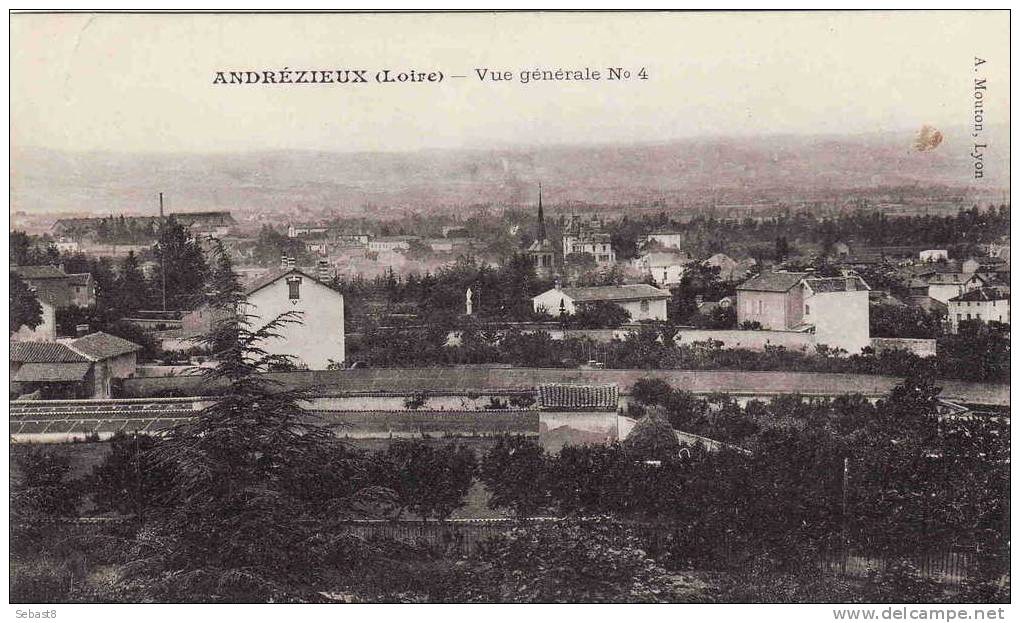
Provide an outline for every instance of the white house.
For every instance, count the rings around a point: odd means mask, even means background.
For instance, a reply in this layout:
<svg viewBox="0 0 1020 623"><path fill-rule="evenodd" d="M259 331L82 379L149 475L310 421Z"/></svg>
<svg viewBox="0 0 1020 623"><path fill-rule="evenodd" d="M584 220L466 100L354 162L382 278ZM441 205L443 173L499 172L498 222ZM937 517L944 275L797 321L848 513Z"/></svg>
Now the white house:
<svg viewBox="0 0 1020 623"><path fill-rule="evenodd" d="M928 283L928 296L943 303L947 303L951 299L961 295L966 292L979 288L986 285L985 280L976 274L958 273L940 273L927 274L921 278Z"/></svg>
<svg viewBox="0 0 1020 623"><path fill-rule="evenodd" d="M869 286L858 276L829 278L805 278L801 283L803 290L803 311L802 322L813 326L816 342L837 348L841 348L852 354L860 352L864 348L871 345L870 326Z"/></svg>
<svg viewBox="0 0 1020 623"><path fill-rule="evenodd" d="M688 265L693 260L684 252L651 252L643 255L634 261L635 266L645 275L650 276L655 283L660 286L670 286L679 284Z"/></svg>
<svg viewBox="0 0 1020 623"><path fill-rule="evenodd" d="M647 284L586 287L555 287L533 298L533 306L536 313L547 313L553 316L568 315L573 314L579 306L599 302L611 302L619 305L629 312L632 321L649 320L658 320L665 321L667 317L667 302L671 295L668 290L663 290Z"/></svg>
<svg viewBox="0 0 1020 623"><path fill-rule="evenodd" d="M765 272L747 281L737 288L737 322L758 322L764 330L814 332L816 343L844 349L850 353L856 353L870 344L870 331L869 286L859 276L831 277L813 277L806 273Z"/></svg>
<svg viewBox="0 0 1020 623"><path fill-rule="evenodd" d="M986 322L993 321L1005 324L1010 324L1010 314L1009 287L984 287L971 290L951 299L947 302L949 319L951 324L951 333L957 333L961 322L969 320L977 320Z"/></svg>
<svg viewBox="0 0 1020 623"><path fill-rule="evenodd" d="M928 250L922 250L919 254L919 260L923 262L934 262L942 260L948 260L948 251L945 249L932 249Z"/></svg>
<svg viewBox="0 0 1020 623"><path fill-rule="evenodd" d="M345 360L344 296L299 268L290 268L269 275L256 282L246 290L247 307L246 312L254 317L253 322L256 326L269 322L285 312L300 312L300 323L286 325L279 329L280 337L268 342L262 346L268 353L293 356L293 363L306 365L310 369L326 369L330 362L341 362Z"/></svg>

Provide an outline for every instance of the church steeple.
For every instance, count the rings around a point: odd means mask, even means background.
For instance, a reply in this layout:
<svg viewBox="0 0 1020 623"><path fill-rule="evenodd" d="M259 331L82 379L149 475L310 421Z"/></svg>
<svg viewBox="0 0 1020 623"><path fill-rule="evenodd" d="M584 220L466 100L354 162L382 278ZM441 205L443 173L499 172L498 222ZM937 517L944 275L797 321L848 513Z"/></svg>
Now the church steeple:
<svg viewBox="0 0 1020 623"><path fill-rule="evenodd" d="M544 221L544 217L542 199L542 190L541 183L539 183L538 210L538 226L537 239L540 243L546 240L546 230Z"/></svg>

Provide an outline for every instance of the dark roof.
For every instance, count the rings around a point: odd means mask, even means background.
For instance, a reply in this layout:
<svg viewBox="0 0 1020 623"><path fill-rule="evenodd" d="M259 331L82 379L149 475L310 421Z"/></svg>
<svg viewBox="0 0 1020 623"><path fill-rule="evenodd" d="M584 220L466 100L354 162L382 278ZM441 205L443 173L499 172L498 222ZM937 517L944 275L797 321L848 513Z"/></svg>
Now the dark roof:
<svg viewBox="0 0 1020 623"><path fill-rule="evenodd" d="M193 224L200 221L224 224L234 224L236 222L229 211L206 211L204 212L179 212L170 214L179 222L191 221Z"/></svg>
<svg viewBox="0 0 1020 623"><path fill-rule="evenodd" d="M91 363L82 363L25 363L17 372L13 380L17 382L70 382L83 380L91 367Z"/></svg>
<svg viewBox="0 0 1020 623"><path fill-rule="evenodd" d="M244 292L245 296L249 296L259 290L292 273L298 274L308 279L332 290L332 288L307 272L299 268L291 268L283 269L272 272L254 281Z"/></svg>
<svg viewBox="0 0 1020 623"><path fill-rule="evenodd" d="M911 306L920 308L930 313L945 313L947 309L947 305L939 300L926 296L912 296L908 299Z"/></svg>
<svg viewBox="0 0 1020 623"><path fill-rule="evenodd" d="M950 302L973 302L988 301L1009 300L1010 291L1008 287L982 287L964 293L951 299Z"/></svg>
<svg viewBox="0 0 1020 623"><path fill-rule="evenodd" d="M541 407L545 409L606 409L615 411L618 406L618 388L614 385L569 385L552 384L538 386Z"/></svg>
<svg viewBox="0 0 1020 623"><path fill-rule="evenodd" d="M737 287L737 290L754 291L781 292L787 292L795 286L805 277L807 273L765 272L745 282Z"/></svg>
<svg viewBox="0 0 1020 623"><path fill-rule="evenodd" d="M141 346L120 337L101 332L96 332L76 339L70 342L70 346L93 360L102 360L141 350Z"/></svg>
<svg viewBox="0 0 1020 623"><path fill-rule="evenodd" d="M10 346L10 362L15 363L55 363L78 362L89 362L86 357L61 343L51 342L27 342L11 341Z"/></svg>
<svg viewBox="0 0 1020 623"><path fill-rule="evenodd" d="M573 287L561 288L564 294L575 301L583 302L600 301L623 301L647 299L663 299L670 298L671 294L667 291L645 284L629 284L631 285L583 287Z"/></svg>
<svg viewBox="0 0 1020 623"><path fill-rule="evenodd" d="M929 285L954 285L963 284L975 277L983 282L985 280L975 274L951 272L953 273L936 273L925 276Z"/></svg>
<svg viewBox="0 0 1020 623"><path fill-rule="evenodd" d="M851 291L865 291L870 289L864 281L858 276L850 276L846 277L814 277L806 278L805 281L812 291L816 293L838 292Z"/></svg>
<svg viewBox="0 0 1020 623"><path fill-rule="evenodd" d="M56 279L62 279L68 276L61 268L51 265L40 265L36 266L15 266L10 269L23 278L31 280Z"/></svg>

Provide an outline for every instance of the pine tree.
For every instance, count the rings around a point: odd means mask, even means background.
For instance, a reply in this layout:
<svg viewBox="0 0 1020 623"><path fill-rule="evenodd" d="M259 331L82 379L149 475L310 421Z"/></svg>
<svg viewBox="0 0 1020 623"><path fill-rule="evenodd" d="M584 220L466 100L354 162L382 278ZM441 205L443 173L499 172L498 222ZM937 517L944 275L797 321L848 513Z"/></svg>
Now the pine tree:
<svg viewBox="0 0 1020 623"><path fill-rule="evenodd" d="M167 308L178 310L192 309L201 302L200 292L202 292L207 270L207 266L203 251L196 240L192 237L188 229L170 216L160 228L159 240L153 250L155 256L165 274Z"/></svg>
<svg viewBox="0 0 1020 623"><path fill-rule="evenodd" d="M133 562L125 570L133 577L149 580L157 598L172 601L315 601L318 575L328 564L333 570L351 562L352 539L342 531L325 529L330 522L343 519L371 504L373 491L362 486L319 505L310 504L303 488L316 484L317 474L334 469L324 458L335 454L336 441L330 430L315 424L301 406L304 393L287 389L259 374L289 358L267 353L261 346L287 325L301 320L291 311L258 328L252 326L253 317L245 312L243 294L222 247L216 253L213 280L205 294L218 319L203 343L217 348L218 367L201 369L205 384L219 396L192 421L175 427L154 452L174 479L167 492L163 513L155 517L140 533Z"/></svg>
<svg viewBox="0 0 1020 623"><path fill-rule="evenodd" d="M118 312L123 315L129 315L133 312L148 306L150 292L148 283L140 267L137 256L130 250L128 254L124 259L120 268L120 272L115 281L115 289L116 293L114 298Z"/></svg>

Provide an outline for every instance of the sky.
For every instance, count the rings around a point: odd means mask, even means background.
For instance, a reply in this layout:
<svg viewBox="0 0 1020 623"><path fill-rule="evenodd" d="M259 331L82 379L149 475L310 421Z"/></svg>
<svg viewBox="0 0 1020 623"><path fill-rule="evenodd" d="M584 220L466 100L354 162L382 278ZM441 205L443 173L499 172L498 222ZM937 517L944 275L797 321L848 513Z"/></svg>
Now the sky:
<svg viewBox="0 0 1020 623"><path fill-rule="evenodd" d="M322 15L156 15L20 14L11 16L11 140L14 147L41 147L73 151L204 153L292 149L343 151L407 151L436 148L658 141L709 135L856 134L969 125L973 120L973 78L979 74L989 80L983 103L986 123L1009 124L1009 16L1007 12L904 12L725 13L522 13ZM285 68L393 70L442 71L446 77L440 84L214 85L216 71L278 71ZM606 73L608 66L630 69L631 80L521 83L515 80L522 70L588 68ZM513 71L515 82L479 82L475 69ZM974 56L988 61L975 73ZM643 67L649 79L635 78Z"/></svg>

